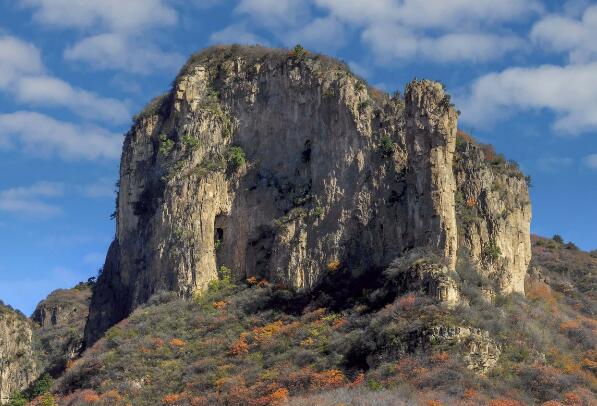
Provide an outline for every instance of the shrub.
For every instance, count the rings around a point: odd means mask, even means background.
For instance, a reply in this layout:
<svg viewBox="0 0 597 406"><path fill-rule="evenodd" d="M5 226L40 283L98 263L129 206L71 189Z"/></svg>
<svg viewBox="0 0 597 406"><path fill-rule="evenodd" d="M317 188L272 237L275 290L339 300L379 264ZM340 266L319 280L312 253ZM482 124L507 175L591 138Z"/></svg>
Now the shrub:
<svg viewBox="0 0 597 406"><path fill-rule="evenodd" d="M186 147L192 151L193 150L194 150L201 145L200 141L195 137L190 134L185 134L182 138L182 142Z"/></svg>
<svg viewBox="0 0 597 406"><path fill-rule="evenodd" d="M289 54L290 57L297 60L301 60L305 58L307 56L308 52L308 51L303 48L302 45L298 44L292 49Z"/></svg>
<svg viewBox="0 0 597 406"><path fill-rule="evenodd" d="M564 240L563 239L560 235L556 234L552 237L552 239L553 241L559 244L564 244Z"/></svg>
<svg viewBox="0 0 597 406"><path fill-rule="evenodd" d="M494 263L500 258L501 254L501 249L492 241L484 244L481 254L484 261L488 263Z"/></svg>
<svg viewBox="0 0 597 406"><path fill-rule="evenodd" d="M169 155L172 151L174 147L174 141L169 138L166 134L161 134L159 138L159 154L163 156L165 156Z"/></svg>
<svg viewBox="0 0 597 406"><path fill-rule="evenodd" d="M396 149L396 145L388 135L383 135L378 146L378 150L382 156L387 157L391 157Z"/></svg>
<svg viewBox="0 0 597 406"><path fill-rule="evenodd" d="M228 171L232 172L236 172L238 169L244 165L246 161L246 157L244 152L241 147L237 146L233 146L228 149L227 158L227 167Z"/></svg>

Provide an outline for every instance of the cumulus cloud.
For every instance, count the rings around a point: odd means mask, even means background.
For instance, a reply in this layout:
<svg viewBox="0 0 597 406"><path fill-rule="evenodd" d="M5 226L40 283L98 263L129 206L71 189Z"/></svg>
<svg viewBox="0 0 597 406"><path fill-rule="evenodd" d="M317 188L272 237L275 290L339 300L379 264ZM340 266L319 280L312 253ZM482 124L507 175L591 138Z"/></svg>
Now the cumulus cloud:
<svg viewBox="0 0 597 406"><path fill-rule="evenodd" d="M538 44L546 49L551 51L567 53L570 62L575 63L585 63L597 60L597 4L586 8L579 19L566 16L554 15L550 15L537 22L533 27L530 36L534 43Z"/></svg>
<svg viewBox="0 0 597 406"><path fill-rule="evenodd" d="M25 75L36 75L41 74L44 70L40 51L33 45L14 37L8 36L0 36L0 89L6 87L19 78Z"/></svg>
<svg viewBox="0 0 597 406"><path fill-rule="evenodd" d="M597 169L597 154L593 154L586 156L583 161L584 161L585 165L593 169Z"/></svg>
<svg viewBox="0 0 597 406"><path fill-rule="evenodd" d="M183 62L183 56L174 52L165 52L155 45L155 41L149 41L151 30L173 26L178 22L178 13L172 5L173 0L106 0L98 1L76 0L23 0L24 5L34 10L33 19L45 25L56 28L73 28L91 34L80 39L65 50L64 57L71 61L83 62L96 69L124 71L137 74L148 74L158 70L176 70Z"/></svg>
<svg viewBox="0 0 597 406"><path fill-rule="evenodd" d="M115 69L140 74L147 74L159 70L174 70L182 65L184 58L181 54L165 52L154 46L143 41L138 41L116 33L105 33L82 39L64 51L64 57L69 60L89 63L93 69Z"/></svg>
<svg viewBox="0 0 597 406"><path fill-rule="evenodd" d="M63 195L63 187L61 184L48 182L39 182L30 186L24 187L17 187L4 190L0 190L0 211L22 215L38 217L46 217L55 215L61 213L60 207L56 205L48 203L43 199L48 198L55 198Z"/></svg>
<svg viewBox="0 0 597 406"><path fill-rule="evenodd" d="M48 75L41 59L41 52L33 45L14 37L5 36L0 38L0 89L12 93L17 101L28 105L64 107L76 114L88 118L98 119L121 123L126 122L130 116L127 106L119 100L101 97L92 92L77 88L62 80Z"/></svg>
<svg viewBox="0 0 597 406"><path fill-rule="evenodd" d="M136 32L154 26L168 26L177 23L177 12L163 0L103 0L99 1L79 0L22 0L23 6L35 9L33 16L34 20L43 24L56 27L85 29L94 28L99 26L111 31L124 32Z"/></svg>
<svg viewBox="0 0 597 406"><path fill-rule="evenodd" d="M29 154L48 157L57 156L69 160L82 160L115 159L119 158L122 144L122 137L98 127L78 125L57 120L39 113L26 111L20 111L7 114L0 114L0 147L7 148L18 148Z"/></svg>
<svg viewBox="0 0 597 406"><path fill-rule="evenodd" d="M47 105L64 107L81 116L87 118L100 118L107 121L121 123L128 121L130 117L127 106L122 102L116 99L100 97L91 92L75 88L62 80L47 76L35 76L33 77L25 77L17 81L15 87L15 94L18 100L24 103L38 105Z"/></svg>
<svg viewBox="0 0 597 406"><path fill-rule="evenodd" d="M246 26L246 24L233 24L221 30L213 33L210 37L210 42L214 44L222 44L233 43L253 45L255 44L268 45L268 42L262 38L252 33Z"/></svg>
<svg viewBox="0 0 597 406"><path fill-rule="evenodd" d="M597 129L597 62L583 65L572 65L562 66L548 65L525 68L510 68L498 73L492 73L482 76L473 83L469 93L457 104L463 112L462 118L466 123L477 126L488 125L497 120L519 111L537 110L535 111L547 110L556 114L554 129L560 133L571 134Z"/></svg>
<svg viewBox="0 0 597 406"><path fill-rule="evenodd" d="M505 36L481 33L450 33L435 37L420 35L398 25L389 24L385 25L378 24L366 29L363 33L363 38L381 62L388 63L394 60L407 60L419 58L441 62L466 61L473 62L482 62L498 58L509 52L524 47L524 41L514 36L509 35Z"/></svg>
<svg viewBox="0 0 597 406"><path fill-rule="evenodd" d="M325 50L333 50L343 46L347 33L355 30L361 34L362 41L372 52L378 62L385 64L421 58L437 62L483 62L499 58L508 53L522 48L525 41L501 27L509 22L522 19L542 11L541 3L535 0L505 0L498 2L491 0L432 0L423 2L416 0L380 0L358 1L332 0L241 0L235 10L239 14L248 16L252 22L268 29L286 46L298 42Z"/></svg>

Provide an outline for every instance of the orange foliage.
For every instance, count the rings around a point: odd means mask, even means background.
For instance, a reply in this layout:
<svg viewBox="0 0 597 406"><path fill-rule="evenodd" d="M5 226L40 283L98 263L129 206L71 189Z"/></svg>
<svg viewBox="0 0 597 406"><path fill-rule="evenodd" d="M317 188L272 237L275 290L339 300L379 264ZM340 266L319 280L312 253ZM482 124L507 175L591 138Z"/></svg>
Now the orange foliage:
<svg viewBox="0 0 597 406"><path fill-rule="evenodd" d="M568 392L564 394L564 404L567 406L582 406L583 402L580 396L574 392Z"/></svg>
<svg viewBox="0 0 597 406"><path fill-rule="evenodd" d="M565 321L560 324L559 328L562 332L563 331L581 328L581 321L577 319L575 320L569 320Z"/></svg>
<svg viewBox="0 0 597 406"><path fill-rule="evenodd" d="M499 398L501 399L496 399L489 402L488 406L524 406L523 403L513 399Z"/></svg>
<svg viewBox="0 0 597 406"><path fill-rule="evenodd" d="M457 137L470 144L477 144L476 140L469 134L465 132L460 129L457 129Z"/></svg>
<svg viewBox="0 0 597 406"><path fill-rule="evenodd" d="M248 342L247 344L246 339L247 333L241 333L239 339L232 344L229 350L231 354L236 356L244 353L248 353L249 347Z"/></svg>
<svg viewBox="0 0 597 406"><path fill-rule="evenodd" d="M477 205L477 199L475 197L471 196L466 201L466 206L469 207L473 207Z"/></svg>
<svg viewBox="0 0 597 406"><path fill-rule="evenodd" d="M406 311L410 310L413 306L416 300L416 296L414 294L410 293L400 298L398 303L401 308Z"/></svg>
<svg viewBox="0 0 597 406"><path fill-rule="evenodd" d="M253 337L256 341L261 343L270 339L275 335L278 334L284 325L282 321L279 320L272 323L270 323L262 327L258 327L252 330Z"/></svg>
<svg viewBox="0 0 597 406"><path fill-rule="evenodd" d="M190 399L191 406L208 406L210 403L208 398L203 396L197 396L199 397L194 397Z"/></svg>
<svg viewBox="0 0 597 406"><path fill-rule="evenodd" d="M329 262L326 267L329 272L335 272L339 270L341 265L340 261L338 260L333 260Z"/></svg>
<svg viewBox="0 0 597 406"><path fill-rule="evenodd" d="M526 293L527 298L534 300L542 301L552 306L552 310L555 311L555 307L556 301L550 286L543 282L536 282L532 283Z"/></svg>
<svg viewBox="0 0 597 406"><path fill-rule="evenodd" d="M251 286L253 286L257 284L258 282L256 277L252 276L245 281Z"/></svg>
<svg viewBox="0 0 597 406"><path fill-rule="evenodd" d="M117 390L111 390L107 392L103 394L102 393L101 399L106 401L106 403L111 404L122 401L122 397Z"/></svg>
<svg viewBox="0 0 597 406"><path fill-rule="evenodd" d="M273 405L278 405L284 403L288 400L288 396L289 392L286 388L280 388L275 391L269 396L271 401L270 403Z"/></svg>
<svg viewBox="0 0 597 406"><path fill-rule="evenodd" d="M349 322L344 318L340 318L336 320L333 323L332 327L337 330L346 325Z"/></svg>
<svg viewBox="0 0 597 406"><path fill-rule="evenodd" d="M266 288L265 287L269 286L269 283L266 279L262 279L262 280L258 282L257 286L262 288Z"/></svg>
<svg viewBox="0 0 597 406"><path fill-rule="evenodd" d="M428 400L424 403L428 406L442 406L445 405L441 402L437 400Z"/></svg>
<svg viewBox="0 0 597 406"><path fill-rule="evenodd" d="M169 341L169 344L174 347L180 348L185 346L186 344L186 342L184 340L176 338L174 338Z"/></svg>
<svg viewBox="0 0 597 406"><path fill-rule="evenodd" d="M159 338L155 338L153 341L153 345L157 348L164 346L165 342L163 339Z"/></svg>
<svg viewBox="0 0 597 406"><path fill-rule="evenodd" d="M66 364L66 369L69 369L73 367L75 363L75 360L68 360Z"/></svg>
<svg viewBox="0 0 597 406"><path fill-rule="evenodd" d="M431 358L433 362L440 363L446 362L449 358L449 354L446 352L439 352L434 354L433 354Z"/></svg>
<svg viewBox="0 0 597 406"><path fill-rule="evenodd" d="M344 375L340 370L332 369L313 374L312 381L312 387L320 389L331 389L336 388L342 386L346 383L346 379Z"/></svg>
<svg viewBox="0 0 597 406"><path fill-rule="evenodd" d="M181 401L185 396L184 394L167 394L169 395L165 395L162 399L162 403L166 405L173 405Z"/></svg>
<svg viewBox="0 0 597 406"><path fill-rule="evenodd" d="M360 372L356 377L352 383L349 386L353 388L359 386L364 383L365 378L365 374L362 372Z"/></svg>
<svg viewBox="0 0 597 406"><path fill-rule="evenodd" d="M94 403L100 400L100 396L96 393L94 391L88 390L90 391L85 391L82 395L82 400L86 403Z"/></svg>
<svg viewBox="0 0 597 406"><path fill-rule="evenodd" d="M469 400L473 399L477 397L478 397L478 393L476 390L472 389L467 389L463 394L463 398Z"/></svg>
<svg viewBox="0 0 597 406"><path fill-rule="evenodd" d="M227 302L225 301L217 301L212 304L212 305L215 309L220 310L225 308L227 304Z"/></svg>

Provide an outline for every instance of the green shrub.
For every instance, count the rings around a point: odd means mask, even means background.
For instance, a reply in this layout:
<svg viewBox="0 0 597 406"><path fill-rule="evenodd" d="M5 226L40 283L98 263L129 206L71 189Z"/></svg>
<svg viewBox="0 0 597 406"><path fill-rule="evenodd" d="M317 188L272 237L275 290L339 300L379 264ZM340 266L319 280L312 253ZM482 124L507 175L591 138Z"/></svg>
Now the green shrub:
<svg viewBox="0 0 597 406"><path fill-rule="evenodd" d="M159 138L160 143L159 146L159 154L163 156L165 156L169 155L172 151L174 147L174 141L169 138L166 134L161 134Z"/></svg>
<svg viewBox="0 0 597 406"><path fill-rule="evenodd" d="M228 149L227 156L227 168L229 172L235 172L246 163L246 157L244 152L241 147L237 146L233 146Z"/></svg>
<svg viewBox="0 0 597 406"><path fill-rule="evenodd" d="M563 239L559 234L555 234L552 238L553 241L559 244L564 244L564 240Z"/></svg>
<svg viewBox="0 0 597 406"><path fill-rule="evenodd" d="M385 157L389 157L392 156L396 148L396 145L388 135L383 135L378 146L378 150L381 154L381 155Z"/></svg>
<svg viewBox="0 0 597 406"><path fill-rule="evenodd" d="M297 44L290 53L291 57L297 60L301 60L305 58L308 53L308 51L303 48L300 44Z"/></svg>
<svg viewBox="0 0 597 406"><path fill-rule="evenodd" d="M200 146L200 141L195 137L190 134L185 134L182 138L182 142L188 149L193 150Z"/></svg>
<svg viewBox="0 0 597 406"><path fill-rule="evenodd" d="M8 403L8 406L25 406L29 401L25 395L21 392L16 392L12 394Z"/></svg>

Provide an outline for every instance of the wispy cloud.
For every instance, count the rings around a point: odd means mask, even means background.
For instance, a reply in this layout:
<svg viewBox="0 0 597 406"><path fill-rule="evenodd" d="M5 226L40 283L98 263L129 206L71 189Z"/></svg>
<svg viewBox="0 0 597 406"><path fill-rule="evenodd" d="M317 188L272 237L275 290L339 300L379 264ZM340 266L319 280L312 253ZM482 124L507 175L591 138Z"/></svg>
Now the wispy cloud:
<svg viewBox="0 0 597 406"><path fill-rule="evenodd" d="M98 1L76 0L24 0L24 6L33 9L33 19L41 24L58 29L75 29L86 35L64 50L64 56L67 60L86 63L93 69L119 70L137 74L148 74L158 70L175 70L182 64L184 57L176 52L165 52L150 41L147 34L156 29L174 26L178 21L178 13L169 0L106 0Z"/></svg>
<svg viewBox="0 0 597 406"><path fill-rule="evenodd" d="M567 53L570 63L586 63L597 59L597 4L586 8L579 19L572 18L568 16L560 15L551 15L547 16L535 24L532 29L530 36L534 43L538 44L548 51Z"/></svg>
<svg viewBox="0 0 597 406"><path fill-rule="evenodd" d="M468 94L463 97L459 106L463 113L463 122L480 127L491 125L499 120L521 111L538 110L547 109L555 114L554 130L563 134L572 134L597 129L597 70L597 62L588 64L559 66L553 65L519 68L509 68L501 72L487 74L474 81Z"/></svg>
<svg viewBox="0 0 597 406"><path fill-rule="evenodd" d="M95 119L120 123L126 122L130 117L126 104L116 99L102 97L92 92L77 88L62 80L49 75L41 60L41 52L33 45L15 37L5 36L0 38L0 90L6 91L14 95L17 102L28 105L39 106L53 106L65 108L78 115L88 119Z"/></svg>
<svg viewBox="0 0 597 406"><path fill-rule="evenodd" d="M57 156L69 160L82 160L115 159L119 158L122 144L122 136L110 132L98 127L77 125L71 123L60 121L39 113L27 111L21 111L13 113L0 114L0 148L18 148L30 155L46 157Z"/></svg>
<svg viewBox="0 0 597 406"><path fill-rule="evenodd" d="M586 166L593 169L597 169L597 154L592 154L587 156L586 156L583 161Z"/></svg>
<svg viewBox="0 0 597 406"><path fill-rule="evenodd" d="M83 196L93 198L115 198L115 183L113 179L109 178L100 178L89 183L78 187Z"/></svg>
<svg viewBox="0 0 597 406"><path fill-rule="evenodd" d="M0 211L16 214L37 217L47 217L56 215L62 212L61 208L55 204L49 203L45 200L62 196L64 192L63 185L57 183L45 182L39 182L30 186L24 187L16 187L0 191Z"/></svg>

